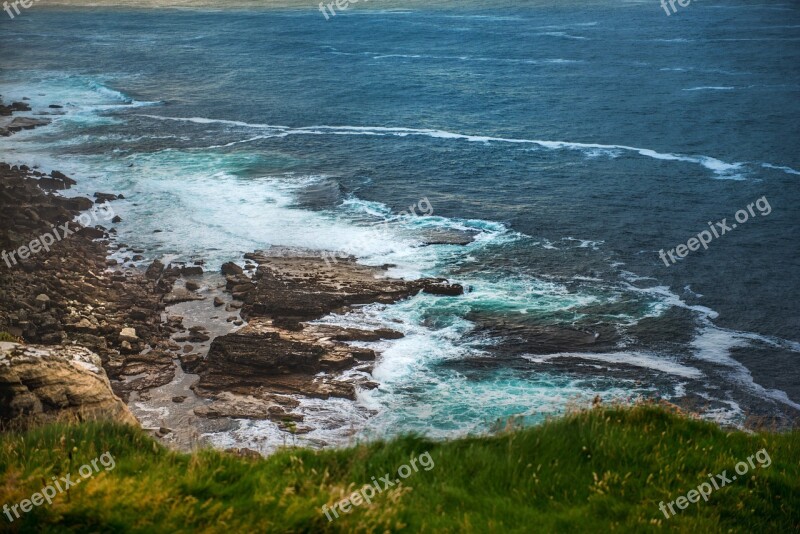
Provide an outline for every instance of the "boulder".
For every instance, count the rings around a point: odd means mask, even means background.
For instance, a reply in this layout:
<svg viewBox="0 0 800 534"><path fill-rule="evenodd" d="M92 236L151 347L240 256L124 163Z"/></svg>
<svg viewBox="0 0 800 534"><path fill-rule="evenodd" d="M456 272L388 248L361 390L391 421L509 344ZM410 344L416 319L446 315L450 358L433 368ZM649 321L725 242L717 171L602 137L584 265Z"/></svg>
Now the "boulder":
<svg viewBox="0 0 800 534"><path fill-rule="evenodd" d="M236 264L232 262L227 262L222 265L221 270L222 275L239 275L243 274L243 269Z"/></svg>
<svg viewBox="0 0 800 534"><path fill-rule="evenodd" d="M58 346L22 345L14 343L0 343L0 426L7 428L26 428L44 423L61 421L108 420L138 426L137 421L124 403L113 392L99 356L85 348L77 346Z"/></svg>

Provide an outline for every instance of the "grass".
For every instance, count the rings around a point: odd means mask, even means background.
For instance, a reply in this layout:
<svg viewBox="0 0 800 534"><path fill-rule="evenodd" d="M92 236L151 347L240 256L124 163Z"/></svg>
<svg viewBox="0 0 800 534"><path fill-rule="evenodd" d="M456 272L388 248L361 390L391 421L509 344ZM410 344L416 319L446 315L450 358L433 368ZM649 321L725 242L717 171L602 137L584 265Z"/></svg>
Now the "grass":
<svg viewBox="0 0 800 534"><path fill-rule="evenodd" d="M23 433L0 434L0 503L12 505L28 498L56 476L64 476L107 451L114 455L115 468L98 473L11 523L0 514L0 528L22 532L282 532L607 532L791 532L800 530L800 432L751 434L724 430L652 404L625 408L598 408L561 417L535 427L492 436L435 442L413 436L337 450L286 449L266 459L247 459L208 449L189 455L166 450L138 429L108 424L51 425ZM320 510L389 472L394 480L398 467L428 451L435 467L412 473L401 485L376 494L371 505L362 504L330 523ZM773 463L764 469L759 465L709 496L666 520L657 504L672 501L718 473L734 474L734 466L764 448Z"/></svg>
<svg viewBox="0 0 800 534"><path fill-rule="evenodd" d="M21 339L5 331L0 331L0 342L7 342L22 343Z"/></svg>

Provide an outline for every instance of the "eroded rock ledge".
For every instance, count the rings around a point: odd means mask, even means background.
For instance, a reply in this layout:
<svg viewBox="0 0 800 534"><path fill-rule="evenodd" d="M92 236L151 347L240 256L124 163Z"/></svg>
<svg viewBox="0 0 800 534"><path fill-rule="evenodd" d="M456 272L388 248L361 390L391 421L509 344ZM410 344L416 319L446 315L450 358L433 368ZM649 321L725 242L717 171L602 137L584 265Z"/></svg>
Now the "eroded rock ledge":
<svg viewBox="0 0 800 534"><path fill-rule="evenodd" d="M245 256L259 265L252 279L234 264L226 264L221 271L227 276L227 290L243 302L242 313L250 322L242 330L213 339L207 358L197 369L200 379L194 387L195 393L216 399L211 406L195 412L199 415L281 419L302 417L287 411L288 405L275 396L295 394L318 398L337 397L355 399L357 387L372 388L378 385L366 379L342 378L342 372L353 368L369 372L377 355L372 349L349 345L351 341L369 342L402 337L402 333L388 329L367 330L309 323L328 314L347 311L354 306L373 303L392 303L422 292L440 295L459 295L464 292L462 286L439 279L402 280L386 277L387 267L371 267L358 264L354 259L326 261L320 253L277 248Z"/></svg>
<svg viewBox="0 0 800 534"><path fill-rule="evenodd" d="M99 356L85 348L77 346L62 346L24 345L4 342L0 344L0 428L26 428L32 425L56 421L108 420L135 425L139 424L123 401L113 393Z"/></svg>
<svg viewBox="0 0 800 534"><path fill-rule="evenodd" d="M354 258L337 258L335 262L318 252L273 247L270 251L250 254L244 256L256 262L258 267L252 280L243 274L228 276L229 288L245 302L242 311L243 317L280 317L286 319L310 320L341 311L352 305L375 303L389 304L409 297L422 291L430 294L455 296L463 293L463 287L457 284L450 284L446 280L426 278L411 281L386 277L388 266L374 267L358 264Z"/></svg>

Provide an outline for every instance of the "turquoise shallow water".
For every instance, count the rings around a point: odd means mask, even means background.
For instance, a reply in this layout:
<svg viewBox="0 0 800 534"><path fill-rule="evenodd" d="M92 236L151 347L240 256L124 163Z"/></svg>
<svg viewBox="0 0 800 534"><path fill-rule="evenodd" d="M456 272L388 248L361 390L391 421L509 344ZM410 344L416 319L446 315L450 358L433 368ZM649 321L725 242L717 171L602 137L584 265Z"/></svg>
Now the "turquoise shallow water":
<svg viewBox="0 0 800 534"><path fill-rule="evenodd" d="M147 258L205 259L211 267L271 245L345 251L370 264L392 263L396 276L445 276L471 288L462 298L417 297L390 307L372 306L330 322L381 324L404 331L406 338L386 343L373 375L382 387L359 395L357 403L308 404L321 426L309 439L416 431L438 436L485 430L498 418L521 414L529 423L594 398L625 399L639 396L689 400L713 418L739 424L747 414L795 417L800 402L796 366L799 343L797 207L800 10L796 6L694 5L679 17L667 17L651 5L594 6L377 10L351 11L328 21L314 11L170 11L36 10L0 25L0 47L16 51L1 58L0 92L7 101L28 96L35 105L65 104L51 126L0 140L5 160L67 170L82 179L76 192L121 191L119 237L123 242L146 251ZM667 268L657 251L673 248L763 196L772 209ZM245 441L271 430L253 422L218 442ZM425 243L453 231L475 236L467 246Z"/></svg>

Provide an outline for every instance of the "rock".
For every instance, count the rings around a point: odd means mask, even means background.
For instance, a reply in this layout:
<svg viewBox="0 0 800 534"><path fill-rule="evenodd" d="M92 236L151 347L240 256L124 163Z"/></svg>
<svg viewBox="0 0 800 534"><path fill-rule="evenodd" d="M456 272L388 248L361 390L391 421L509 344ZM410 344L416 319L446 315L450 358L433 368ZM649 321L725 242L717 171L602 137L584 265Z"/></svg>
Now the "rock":
<svg viewBox="0 0 800 534"><path fill-rule="evenodd" d="M69 178L58 171L54 171L51 175L51 177L41 176L38 181L38 185L43 189L48 190L64 190L68 189L73 185L78 183L74 180Z"/></svg>
<svg viewBox="0 0 800 534"><path fill-rule="evenodd" d="M374 352L368 349L355 348L346 344L332 341L325 331L317 330L317 325L309 325L301 331L295 332L283 330L262 319L255 319L241 330L214 339L205 362L197 371L201 377L196 386L196 391L214 393L224 391L231 391L243 394L255 394L265 388L269 391L284 394L297 393L313 397L324 398L335 396L355 399L355 388L354 384L319 374L351 368L360 359L374 359Z"/></svg>
<svg viewBox="0 0 800 534"><path fill-rule="evenodd" d="M351 348L351 355L356 359L362 361L373 361L376 359L376 355L374 351L370 349L362 348Z"/></svg>
<svg viewBox="0 0 800 534"><path fill-rule="evenodd" d="M382 339L399 339L405 337L404 333L390 329L382 328L377 329L373 332Z"/></svg>
<svg viewBox="0 0 800 534"><path fill-rule="evenodd" d="M150 279L156 279L160 277L164 271L165 267L163 263L156 259L152 263L147 269L145 273L145 276Z"/></svg>
<svg viewBox="0 0 800 534"><path fill-rule="evenodd" d="M8 136L12 133L24 130L33 129L40 126L48 125L51 121L48 119L39 119L28 117L15 117L3 127L0 130L0 135Z"/></svg>
<svg viewBox="0 0 800 534"><path fill-rule="evenodd" d="M97 325L93 324L90 320L86 318L82 318L79 322L74 325L74 328L79 331L89 331L89 332L97 330Z"/></svg>
<svg viewBox="0 0 800 534"><path fill-rule="evenodd" d="M210 363L222 365L229 364L247 374L252 370L259 370L264 372L279 373L292 371L313 373L318 370L320 357L325 353L324 347L283 338L277 331L239 334L229 334L215 338L211 345L208 357Z"/></svg>
<svg viewBox="0 0 800 534"><path fill-rule="evenodd" d="M190 291L195 291L199 289L200 287L201 286L197 283L192 281L187 281L185 284L186 289Z"/></svg>
<svg viewBox="0 0 800 534"><path fill-rule="evenodd" d="M315 330L326 334L336 341L378 341L384 339L398 339L405 336L401 333L390 329L364 330L359 329L325 325L316 325ZM272 321L278 327L283 325Z"/></svg>
<svg viewBox="0 0 800 534"><path fill-rule="evenodd" d="M423 283L423 292L434 295L449 296L458 296L463 294L464 292L463 286L459 284L451 284L445 280L425 280Z"/></svg>
<svg viewBox="0 0 800 534"><path fill-rule="evenodd" d="M186 400L187 396L182 395L180 396L176 396L172 397L172 402L177 403L179 404L184 402Z"/></svg>
<svg viewBox="0 0 800 534"><path fill-rule="evenodd" d="M265 399L249 395L239 395L228 392L224 392L215 397L214 401L208 405L195 408L193 412L198 416L210 418L230 417L235 418L262 419L269 419L275 421L302 421L304 416L297 414L286 411L285 406L297 406L296 401L277 395L265 395Z"/></svg>
<svg viewBox="0 0 800 534"><path fill-rule="evenodd" d="M183 316L174 315L170 315L169 317L168 315L166 320L168 325L175 327L179 327L182 328L183 324L182 325L183 320Z"/></svg>
<svg viewBox="0 0 800 534"><path fill-rule="evenodd" d="M139 308L135 308L130 310L128 316L131 320L140 321L146 321L149 316L148 310L143 309Z"/></svg>
<svg viewBox="0 0 800 534"><path fill-rule="evenodd" d="M194 353L195 354L183 354L179 355L179 359L181 364L181 367L185 373L191 374L195 372L198 367L203 361L198 354Z"/></svg>
<svg viewBox="0 0 800 534"><path fill-rule="evenodd" d="M134 425L138 423L125 404L113 392L99 356L83 347L71 346L57 346L21 345L13 343L0 343L0 397L3 401L0 405L0 426L7 428L24 428L60 420L105 420Z"/></svg>
<svg viewBox="0 0 800 534"><path fill-rule="evenodd" d="M122 341L135 342L139 341L139 339L134 328L123 328L120 333L119 338Z"/></svg>
<svg viewBox="0 0 800 534"><path fill-rule="evenodd" d="M130 355L125 358L124 364L119 374L123 377L135 376L137 378L114 384L115 388L124 399L132 391L140 392L168 384L175 378L175 365L170 354L166 351L160 350L151 350L144 353L138 353Z"/></svg>
<svg viewBox="0 0 800 534"><path fill-rule="evenodd" d="M217 296L218 297L214 297L213 303L214 307L222 307L220 306L224 305L224 300Z"/></svg>
<svg viewBox="0 0 800 534"><path fill-rule="evenodd" d="M203 296L190 292L186 288L176 287L162 299L165 304L174 304L178 303L206 299Z"/></svg>
<svg viewBox="0 0 800 534"><path fill-rule="evenodd" d="M100 239L106 236L105 232L97 228L89 227L88 226L80 229L77 233L85 236L91 239Z"/></svg>
<svg viewBox="0 0 800 534"><path fill-rule="evenodd" d="M272 324L277 327L287 330L292 331L300 331L304 328L303 324L299 321L293 318L281 317L277 317L273 319Z"/></svg>
<svg viewBox="0 0 800 534"><path fill-rule="evenodd" d="M92 208L93 203L90 199L83 197L73 197L67 198L59 197L58 201L62 206L71 211L75 212L79 212L88 210Z"/></svg>
<svg viewBox="0 0 800 534"><path fill-rule="evenodd" d="M197 343L201 343L210 340L210 336L208 334L200 333L193 333L188 337L188 341L194 342Z"/></svg>
<svg viewBox="0 0 800 534"><path fill-rule="evenodd" d="M409 281L385 277L385 269L361 265L351 258L339 258L334 263L324 254L272 247L268 253L247 254L246 258L255 260L259 265L252 281L257 288L243 296L242 314L246 319L252 317L278 317L311 320L356 304L379 303L392 303L424 291L439 295L453 295L463 293L463 288L456 284L449 284L446 280L428 279ZM236 282L229 279L228 289Z"/></svg>
<svg viewBox="0 0 800 534"><path fill-rule="evenodd" d="M118 223L122 222L122 220L120 216L118 214L111 219L112 224L113 223Z"/></svg>
<svg viewBox="0 0 800 534"><path fill-rule="evenodd" d="M115 200L119 198L117 195L108 193L95 192L93 196L96 200L97 203L104 203Z"/></svg>
<svg viewBox="0 0 800 534"><path fill-rule="evenodd" d="M478 233L477 231L435 229L431 229L424 234L422 238L425 245L455 245L464 246L473 242L475 237Z"/></svg>
<svg viewBox="0 0 800 534"><path fill-rule="evenodd" d="M180 268L180 274L183 276L195 276L202 275L203 271L202 267L194 265L196 266L184 266Z"/></svg>
<svg viewBox="0 0 800 534"><path fill-rule="evenodd" d="M222 265L221 270L221 274L226 275L242 275L244 270L236 264L232 262L227 262Z"/></svg>

